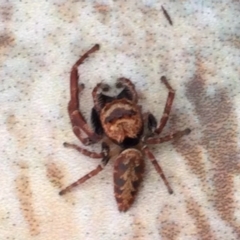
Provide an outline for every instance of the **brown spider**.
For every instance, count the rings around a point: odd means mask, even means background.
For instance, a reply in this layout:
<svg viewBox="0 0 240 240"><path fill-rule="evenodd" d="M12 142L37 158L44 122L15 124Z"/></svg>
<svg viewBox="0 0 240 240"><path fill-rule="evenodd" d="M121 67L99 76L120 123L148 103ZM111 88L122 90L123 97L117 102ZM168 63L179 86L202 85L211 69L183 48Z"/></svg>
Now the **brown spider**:
<svg viewBox="0 0 240 240"><path fill-rule="evenodd" d="M170 194L174 193L173 192L160 166L146 144L156 144L168 141L175 138L179 138L190 133L190 129L186 129L163 137L158 137L168 120L175 93L164 76L160 79L169 91L168 96L163 115L158 126L155 117L149 113L142 114L141 105L137 105L138 100L138 96L133 83L129 79L123 78L118 79L116 86L118 88L123 88L121 92L116 96L109 96L102 93L101 90L107 90L108 86L100 83L93 89L92 94L94 104L91 115L92 123L94 131L87 124L79 109L79 93L84 89L84 84L78 85L78 66L92 53L100 49L97 43L79 59L72 67L70 81L70 92L71 98L68 107L68 111L74 133L83 144L87 145L98 142L104 137L108 140L102 142L102 149L101 153L92 152L85 149L74 144L64 143L64 147L70 147L75 149L83 154L92 158L102 158L101 162L95 169L59 192L60 196L70 191L75 187L101 172L111 157L109 146L107 142L113 142L121 147L120 153L115 160L114 169L114 192L119 211L127 211L134 201L139 186L142 180L144 171L144 164L143 155L146 155L152 163L164 182ZM146 122L150 133L144 134L144 122ZM83 131L88 137L82 136Z"/></svg>

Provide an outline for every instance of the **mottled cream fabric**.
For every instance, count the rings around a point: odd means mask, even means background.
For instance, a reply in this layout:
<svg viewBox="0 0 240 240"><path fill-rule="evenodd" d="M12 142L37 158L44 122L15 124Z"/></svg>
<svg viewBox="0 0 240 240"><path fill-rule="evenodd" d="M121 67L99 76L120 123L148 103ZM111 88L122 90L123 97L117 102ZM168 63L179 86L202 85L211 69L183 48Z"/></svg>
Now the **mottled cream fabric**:
<svg viewBox="0 0 240 240"><path fill-rule="evenodd" d="M44 240L160 240L213 240L240 239L240 156L239 152L240 90L239 76L240 72L240 2L235 0L215 0L201 1L197 0L167 1L144 0L140 1L87 1L58 0L32 1L28 0L12 1L3 0L0 4L0 56L1 62L0 109L1 113L0 124L1 137L0 164L1 173L0 182L1 189L0 200L0 240L27 240L31 239ZM59 196L58 191L95 168L100 161L86 157L72 149L67 149L62 146L65 141L83 146L72 132L67 109L69 98L69 75L72 65L82 54L96 43L101 44L101 49L92 55L79 69L81 76L80 80L86 87L81 97L81 110L88 121L92 105L91 90L99 82L103 81L113 86L118 77L127 77L133 81L139 94L139 99L144 111L150 111L160 120L167 96L167 90L160 80L161 75L166 75L176 94L169 121L162 134L165 135L188 127L192 129L191 134L177 141L156 145L151 148L173 189L175 194L169 195L165 186L151 163L146 158L146 169L144 180L135 203L126 213L118 212L113 193L113 161L107 165L106 169L65 196ZM161 6L165 7L173 21L172 27L162 12ZM100 151L100 143L86 148L90 150Z"/></svg>

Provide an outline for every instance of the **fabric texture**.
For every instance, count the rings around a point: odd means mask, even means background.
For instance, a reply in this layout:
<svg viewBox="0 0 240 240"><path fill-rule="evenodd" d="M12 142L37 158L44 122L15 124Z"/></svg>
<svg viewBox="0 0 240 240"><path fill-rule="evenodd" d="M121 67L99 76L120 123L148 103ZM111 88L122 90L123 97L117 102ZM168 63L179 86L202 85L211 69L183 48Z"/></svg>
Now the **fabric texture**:
<svg viewBox="0 0 240 240"><path fill-rule="evenodd" d="M1 171L0 223L0 239L77 240L132 239L141 240L152 239L176 240L225 239L240 239L240 179L239 152L240 86L239 82L240 66L239 36L240 22L240 6L238 1L229 0L203 1L186 0L182 1L73 1L61 0L31 1L4 1L0 2L1 33L0 37L1 55L1 83L0 87L1 135L0 167ZM131 79L136 87L143 112L150 111L160 120L168 94L167 88L160 82L161 76L165 75L176 93L168 124L163 131L162 136L187 128L193 131L177 141L151 146L150 148L161 166L175 194L169 195L163 181L147 158L144 179L135 202L126 213L119 213L113 194L113 160L109 163L103 171L65 196L58 196L60 190L97 167L99 160L89 158L72 149L63 148L63 141L83 146L73 133L67 111L70 71L76 60L96 43L100 44L100 50L89 57L79 69L80 76L79 83L85 83L85 88L81 96L81 111L90 123L90 111L93 105L91 91L98 82L105 82L112 86L113 95L116 79L123 77ZM84 148L98 152L101 150L101 143ZM163 5L173 22L171 26L162 9Z"/></svg>

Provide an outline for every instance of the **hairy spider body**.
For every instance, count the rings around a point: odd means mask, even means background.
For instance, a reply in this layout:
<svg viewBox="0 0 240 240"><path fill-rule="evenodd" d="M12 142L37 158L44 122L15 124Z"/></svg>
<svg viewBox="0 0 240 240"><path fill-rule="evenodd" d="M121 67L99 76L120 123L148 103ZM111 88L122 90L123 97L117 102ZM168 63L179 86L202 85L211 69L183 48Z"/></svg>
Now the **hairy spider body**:
<svg viewBox="0 0 240 240"><path fill-rule="evenodd" d="M151 113L142 113L142 108L137 104L138 100L138 96L133 83L128 78L119 78L116 84L116 88L123 88L117 96L109 96L101 92L110 88L100 83L96 85L92 92L94 106L92 109L91 117L93 129L86 122L79 109L79 93L84 89L84 84L78 85L78 80L79 76L77 67L92 53L100 49L98 43L84 54L75 64L72 68L70 80L70 92L71 98L68 106L68 110L73 130L75 134L84 145L88 145L100 141L105 135L113 142L121 147L121 151L115 160L114 167L114 193L119 211L127 211L134 201L140 184L142 182L144 171L144 156L146 156L152 163L164 182L170 194L173 192L160 166L151 152L147 145L150 144L156 144L180 138L190 133L190 129L186 129L163 137L158 136L166 124L168 119L175 93L164 76L161 80L169 92L163 115L158 126L156 118ZM73 148L85 155L94 158L102 158L101 162L95 169L59 192L60 196L70 191L75 187L96 175L102 170L112 156L110 156L110 148L106 142L102 142L102 149L101 153L92 152L85 149L74 144L64 143L65 147ZM144 123L147 123L149 134L144 134ZM82 136L83 131L88 137Z"/></svg>
<svg viewBox="0 0 240 240"><path fill-rule="evenodd" d="M123 97L122 99L116 99L111 102L106 104L101 110L100 114L100 118L101 126L96 127L102 127L104 132L112 141L121 146L125 148L133 146L139 143L140 139L143 132L143 122L141 110L137 105L133 103L129 100Z"/></svg>

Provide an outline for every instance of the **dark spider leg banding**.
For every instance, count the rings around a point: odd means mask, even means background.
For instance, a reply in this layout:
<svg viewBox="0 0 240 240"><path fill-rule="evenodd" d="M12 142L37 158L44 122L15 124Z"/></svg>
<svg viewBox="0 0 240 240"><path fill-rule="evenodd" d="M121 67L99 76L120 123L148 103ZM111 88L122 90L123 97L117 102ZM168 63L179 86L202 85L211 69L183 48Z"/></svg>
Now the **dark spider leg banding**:
<svg viewBox="0 0 240 240"><path fill-rule="evenodd" d="M101 162L102 163L98 165L96 169L93 170L81 178L64 189L59 192L59 195L63 195L70 191L74 188L83 183L92 177L96 175L101 171L102 171L108 162L110 157L109 154L109 146L105 143L103 141L102 146L102 150L103 158Z"/></svg>
<svg viewBox="0 0 240 240"><path fill-rule="evenodd" d="M173 139L177 139L176 140L184 136L185 135L187 135L192 131L188 128L182 131L179 131L175 133L168 135L164 137L150 137L145 140L145 143L150 144L158 144L169 141Z"/></svg>
<svg viewBox="0 0 240 240"><path fill-rule="evenodd" d="M116 86L117 88L126 87L131 94L131 99L132 97L131 101L134 101L132 102L137 103L138 99L138 95L135 89L135 87L133 83L129 79L125 78L121 77L123 78L119 78L117 81Z"/></svg>
<svg viewBox="0 0 240 240"><path fill-rule="evenodd" d="M98 135L92 131L92 130L86 122L84 118L79 110L79 93L83 90L84 86L82 83L79 87L78 82L79 77L78 70L78 66L81 65L88 56L98 50L99 50L99 45L97 44L93 47L82 56L73 66L71 71L70 82L70 92L71 98L68 105L68 112L70 117L73 130L75 134L83 144L87 145L91 142L98 142L101 138L102 137ZM87 134L88 138L83 138L81 135L81 131L85 132Z"/></svg>
<svg viewBox="0 0 240 240"><path fill-rule="evenodd" d="M103 153L98 153L90 151L88 151L88 150L78 146L74 144L66 143L67 142L63 143L64 147L71 148L76 150L86 156L93 158L102 158L104 156Z"/></svg>
<svg viewBox="0 0 240 240"><path fill-rule="evenodd" d="M78 180L67 187L59 192L59 195L63 195L67 193L68 192L69 192L74 188L83 183L87 180L96 175L101 171L103 170L103 167L100 165L98 165L98 167L87 174Z"/></svg>
<svg viewBox="0 0 240 240"><path fill-rule="evenodd" d="M74 133L82 143L86 146L91 144L94 142L88 137L84 137L82 136L83 132L81 128L76 126L75 125L72 129Z"/></svg>
<svg viewBox="0 0 240 240"><path fill-rule="evenodd" d="M172 194L173 192L173 191L168 182L164 174L162 169L156 160L154 156L146 145L142 148L142 149L146 155L152 163L162 179L168 190L169 194Z"/></svg>
<svg viewBox="0 0 240 240"><path fill-rule="evenodd" d="M168 120L174 98L175 94L175 92L168 82L165 76L163 76L162 75L161 80L167 88L169 91L167 100L165 106L164 110L163 115L160 121L159 126L155 131L155 133L160 134L163 129L165 126Z"/></svg>

